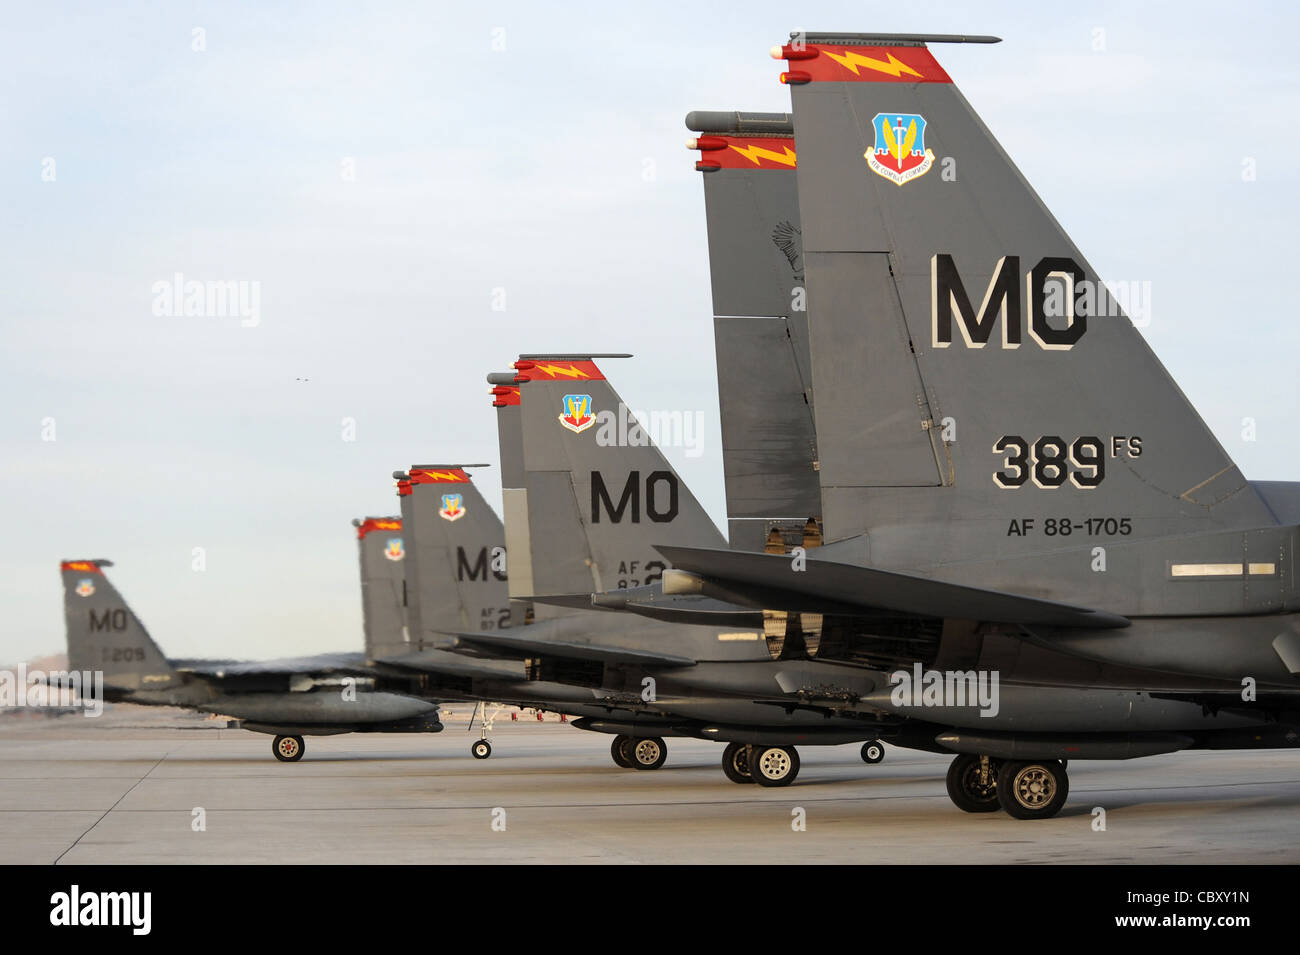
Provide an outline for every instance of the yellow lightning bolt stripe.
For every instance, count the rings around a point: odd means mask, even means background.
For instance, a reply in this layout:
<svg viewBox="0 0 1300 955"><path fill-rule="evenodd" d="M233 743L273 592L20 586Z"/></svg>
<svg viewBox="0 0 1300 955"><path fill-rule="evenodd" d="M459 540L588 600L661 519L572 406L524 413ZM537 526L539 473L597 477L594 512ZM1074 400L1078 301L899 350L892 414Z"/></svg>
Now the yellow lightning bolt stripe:
<svg viewBox="0 0 1300 955"><path fill-rule="evenodd" d="M456 472L446 471L421 471L420 474L425 477L437 481L460 482L461 478Z"/></svg>
<svg viewBox="0 0 1300 955"><path fill-rule="evenodd" d="M554 377L562 376L571 378L580 379L589 377L586 373L571 365L567 367L549 364L536 364L536 368Z"/></svg>
<svg viewBox="0 0 1300 955"><path fill-rule="evenodd" d="M760 158L766 158L771 161L792 167L796 166L796 153L788 147L784 147L784 154L751 144L743 148L729 144L729 148L751 160L756 165L760 165Z"/></svg>
<svg viewBox="0 0 1300 955"><path fill-rule="evenodd" d="M856 75L860 75L859 70L860 66L896 77L900 77L904 73L913 77L922 78L922 74L896 58L892 53L887 53L888 60L881 60L864 56L848 49L844 54L837 54L827 50L822 50L825 54Z"/></svg>

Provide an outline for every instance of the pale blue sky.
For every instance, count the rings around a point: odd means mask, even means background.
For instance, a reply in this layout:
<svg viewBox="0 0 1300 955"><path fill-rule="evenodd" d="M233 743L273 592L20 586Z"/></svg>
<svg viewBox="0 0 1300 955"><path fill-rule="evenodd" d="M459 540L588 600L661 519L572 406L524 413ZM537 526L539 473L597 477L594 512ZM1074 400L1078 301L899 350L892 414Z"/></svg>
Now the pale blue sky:
<svg viewBox="0 0 1300 955"><path fill-rule="evenodd" d="M0 489L8 529L0 540L0 663L64 647L58 558L111 557L114 579L169 655L263 657L361 646L353 516L395 512L389 472L415 462L496 459L495 426L483 376L525 350L633 351L637 357L608 369L631 406L706 411L706 453L673 461L720 524L723 510L702 194L681 119L695 107L789 108L768 48L796 29L996 33L999 46L939 49L941 61L1103 277L1153 283L1152 345L1250 478L1300 479L1300 455L1292 438L1299 348L1290 299L1300 179L1295 14L1256 4L1065 5L970 3L808 4L742 4L203 4L5 4L0 129L4 214L0 221ZM261 282L261 326L243 329L237 319L155 317L150 286L178 271L190 278ZM1258 441L1240 439L1244 416L1258 419ZM357 441L340 440L341 418L357 419ZM207 548L207 572L191 571L193 547ZM490 470L479 478L494 505L500 485ZM1257 182L1241 181L1245 156L1257 160ZM44 418L56 419L57 441L40 440ZM193 27L206 30L206 52L191 50ZM339 175L344 157L355 157L356 182ZM506 312L491 310L495 287L506 289ZM40 178L45 157L55 159L56 181Z"/></svg>

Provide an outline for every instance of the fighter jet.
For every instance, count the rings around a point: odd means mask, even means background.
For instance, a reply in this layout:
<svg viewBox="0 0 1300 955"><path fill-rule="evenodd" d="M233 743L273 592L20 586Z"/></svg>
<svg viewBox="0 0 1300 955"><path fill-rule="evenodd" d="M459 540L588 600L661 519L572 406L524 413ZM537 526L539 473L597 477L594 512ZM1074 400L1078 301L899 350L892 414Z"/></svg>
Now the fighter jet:
<svg viewBox="0 0 1300 955"><path fill-rule="evenodd" d="M510 484L523 484L518 401L502 400L499 385L493 402L501 411L502 458L506 508L515 554L507 578L501 544L505 530L470 478L467 465L414 466L398 473L406 544L415 561L406 565L410 618L423 621L405 654L385 657L376 663L381 672L422 672L421 692L551 710L575 717L575 727L613 735L611 755L618 766L648 770L662 767L668 755L664 737L690 736L734 743L739 735L753 741L779 736L780 742L871 742L870 762L883 758L883 750L874 739L874 720L829 721L822 712L796 707L790 711L752 701L753 673L727 669L721 687L706 680L712 660L759 660L770 670L766 683L778 692L759 633L719 625L685 626L592 611L587 588L579 597L585 609L531 606L529 585L510 585L521 625L507 628L505 582L534 578L534 567L581 560L587 546L570 526L551 538L528 523L528 505ZM723 770L738 782L751 782L744 743L728 748ZM470 628L460 630L428 619L428 606L451 607ZM448 535L475 516L481 534L457 543ZM792 783L798 770L797 762L772 775L771 786ZM486 726L471 750L481 759L492 753ZM869 693L877 683L859 679L855 692ZM651 553L645 541L636 542L637 551ZM459 592L451 600L444 596L448 587ZM718 630L732 631L719 641Z"/></svg>
<svg viewBox="0 0 1300 955"><path fill-rule="evenodd" d="M660 595L644 598L646 606L690 595L763 610L765 619L800 626L806 655L822 660L874 659L905 670L1002 674L1001 713L988 719L910 694L883 691L856 704L951 726L930 739L941 750L958 753L949 774L949 793L963 809L1042 819L1058 811L1068 792L1066 759L1117 758L1190 748L1296 746L1300 711L1300 644L1292 576L1300 486L1247 482L1178 389L1127 317L963 98L927 46L935 42L996 42L989 37L799 34L773 54L788 60L798 158L796 170L819 481L826 545L802 558L710 548L661 547L666 562Z"/></svg>
<svg viewBox="0 0 1300 955"><path fill-rule="evenodd" d="M415 465L394 473L401 505L404 542L407 550L402 581L409 640L374 660L375 669L391 678L416 678L419 692L479 703L480 737L471 744L471 755L484 760L492 754L490 704L514 705L561 713L606 715L616 706L595 689L554 681L530 680L525 662L495 654L457 649L455 634L476 634L508 629L515 611L523 622L524 607L512 609L507 591L504 533L502 522L473 484L468 471L484 464Z"/></svg>
<svg viewBox="0 0 1300 955"><path fill-rule="evenodd" d="M857 668L827 667L813 661L773 662L764 642L762 613L749 609L715 615L695 626L592 612L592 588L641 586L657 579L665 565L651 547L656 539L722 544L721 535L589 355L525 355L512 372L489 375L497 407L511 600L533 607L533 623L505 631L458 634L457 646L471 652L511 654L526 661L533 680L597 688L621 710L595 717L576 711L578 728L617 733L611 749L616 764L650 768L662 765L667 751L664 737L674 735L726 741L722 769L732 781L788 786L799 772L796 744L863 743L862 759L877 763L883 756L875 717L856 714L841 718L789 695L810 686L851 699L880 688L883 680ZM842 686L831 687L831 674L843 679Z"/></svg>
<svg viewBox="0 0 1300 955"><path fill-rule="evenodd" d="M61 563L69 664L73 670L103 671L106 701L173 706L239 718L242 728L273 735L272 752L280 761L298 761L305 751L303 736L363 732L441 732L437 702L387 691L376 680L362 653L324 654L307 658L255 661L167 659L107 576L108 560L67 560Z"/></svg>

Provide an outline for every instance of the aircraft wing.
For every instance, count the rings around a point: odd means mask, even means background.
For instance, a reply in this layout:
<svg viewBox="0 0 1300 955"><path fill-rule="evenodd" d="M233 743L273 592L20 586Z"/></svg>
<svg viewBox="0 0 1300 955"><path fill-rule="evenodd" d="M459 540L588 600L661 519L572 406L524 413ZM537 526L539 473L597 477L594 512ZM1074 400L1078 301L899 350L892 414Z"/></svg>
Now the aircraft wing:
<svg viewBox="0 0 1300 955"><path fill-rule="evenodd" d="M365 674L370 672L364 653L352 652L318 654L307 657L277 659L261 661L217 660L196 659L171 661L175 669L193 673L199 676L220 679L269 675L334 674L340 673Z"/></svg>
<svg viewBox="0 0 1300 955"><path fill-rule="evenodd" d="M767 609L831 613L885 611L910 615L1077 629L1110 629L1126 627L1131 622L1123 616L1042 599L961 585L914 575L808 557L803 569L795 572L790 556L711 549L658 546L658 550L675 568L664 575L685 571L699 580L702 593Z"/></svg>
<svg viewBox="0 0 1300 955"><path fill-rule="evenodd" d="M498 633L473 632L454 634L459 644L491 653L504 653L519 657L554 657L593 661L604 663L662 667L693 667L697 661L688 657L611 646L515 636Z"/></svg>
<svg viewBox="0 0 1300 955"><path fill-rule="evenodd" d="M446 650L437 649L420 651L384 658L379 665L384 668L394 668L400 671L411 670L449 676L491 680L514 681L526 678L521 665L513 661L490 659L478 659Z"/></svg>

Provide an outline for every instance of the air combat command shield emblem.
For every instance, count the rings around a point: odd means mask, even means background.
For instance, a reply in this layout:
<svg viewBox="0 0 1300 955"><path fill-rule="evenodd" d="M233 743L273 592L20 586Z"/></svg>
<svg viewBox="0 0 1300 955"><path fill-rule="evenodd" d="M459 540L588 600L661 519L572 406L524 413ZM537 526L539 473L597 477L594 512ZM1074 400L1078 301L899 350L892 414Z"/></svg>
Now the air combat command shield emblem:
<svg viewBox="0 0 1300 955"><path fill-rule="evenodd" d="M928 172L934 161L934 155L925 145L926 120L918 114L880 113L874 117L875 142L873 147L863 155L872 171L900 186Z"/></svg>
<svg viewBox="0 0 1300 955"><path fill-rule="evenodd" d="M444 494L441 499L442 506L438 513L446 520L451 521L459 520L467 512L463 505L463 496L459 494Z"/></svg>
<svg viewBox="0 0 1300 955"><path fill-rule="evenodd" d="M568 394L563 397L563 412L558 419L562 426L576 433L581 433L589 428L594 424L596 419L592 411L592 400L590 395L582 394Z"/></svg>

